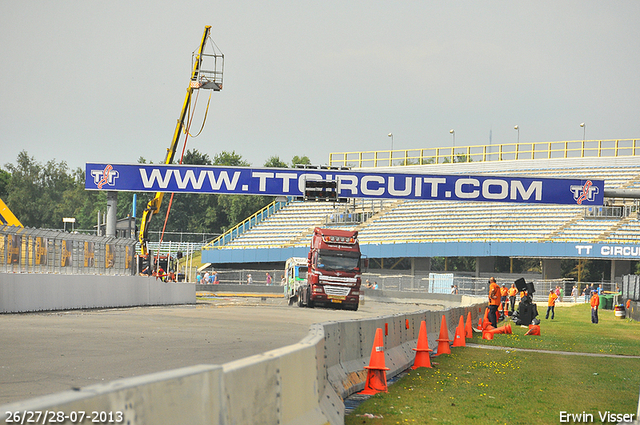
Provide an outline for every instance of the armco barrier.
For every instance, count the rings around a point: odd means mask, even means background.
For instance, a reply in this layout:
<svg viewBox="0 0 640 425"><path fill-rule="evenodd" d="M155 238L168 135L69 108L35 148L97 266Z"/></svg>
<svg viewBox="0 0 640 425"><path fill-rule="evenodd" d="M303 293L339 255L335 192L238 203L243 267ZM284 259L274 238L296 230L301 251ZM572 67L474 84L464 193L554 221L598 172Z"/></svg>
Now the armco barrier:
<svg viewBox="0 0 640 425"><path fill-rule="evenodd" d="M364 366L368 365L376 328L388 330L385 340L385 363L389 370L386 376L391 377L411 366L421 320L427 320L430 347L434 347L442 315L446 318L450 335L457 325L460 315L466 316L469 311L476 322L485 304L481 298L474 304L437 311L423 311L376 318L317 324L312 326L308 335L298 343L219 366L203 365L115 381L105 385L97 385L1 406L0 412L45 411L60 411L68 415L72 412L122 412L124 423L135 424L280 424L287 425L344 424L344 407L343 398L363 388L366 377Z"/></svg>

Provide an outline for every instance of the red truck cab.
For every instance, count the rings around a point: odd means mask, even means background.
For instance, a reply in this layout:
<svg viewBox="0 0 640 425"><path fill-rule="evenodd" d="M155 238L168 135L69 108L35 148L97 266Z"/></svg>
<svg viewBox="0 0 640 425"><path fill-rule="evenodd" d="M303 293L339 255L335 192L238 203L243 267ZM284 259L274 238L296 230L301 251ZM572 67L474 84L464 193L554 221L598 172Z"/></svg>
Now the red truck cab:
<svg viewBox="0 0 640 425"><path fill-rule="evenodd" d="M312 238L308 261L307 287L301 297L302 304L310 306L318 305L333 306L341 306L346 309L357 310L359 303L361 279L361 256L358 239L358 231L353 231L333 229L315 228Z"/></svg>

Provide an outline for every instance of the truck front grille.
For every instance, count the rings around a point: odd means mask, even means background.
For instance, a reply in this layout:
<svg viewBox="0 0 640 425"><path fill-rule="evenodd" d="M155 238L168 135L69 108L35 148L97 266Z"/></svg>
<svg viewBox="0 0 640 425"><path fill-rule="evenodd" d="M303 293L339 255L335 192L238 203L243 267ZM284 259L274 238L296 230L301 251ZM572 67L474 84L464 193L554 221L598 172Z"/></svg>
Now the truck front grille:
<svg viewBox="0 0 640 425"><path fill-rule="evenodd" d="M325 285L324 290L327 295L338 296L346 296L348 295L350 291L350 287L336 286Z"/></svg>

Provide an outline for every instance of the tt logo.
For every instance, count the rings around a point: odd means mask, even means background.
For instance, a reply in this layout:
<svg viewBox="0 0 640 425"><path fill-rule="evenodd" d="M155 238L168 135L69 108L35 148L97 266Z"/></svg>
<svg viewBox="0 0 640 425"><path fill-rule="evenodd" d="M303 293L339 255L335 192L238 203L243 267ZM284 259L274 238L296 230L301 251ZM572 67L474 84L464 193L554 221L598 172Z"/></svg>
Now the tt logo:
<svg viewBox="0 0 640 425"><path fill-rule="evenodd" d="M593 186L591 181L587 180L584 186L576 185L571 185L570 189L573 194L573 197L579 206L584 201L593 201L595 196L599 192L599 188Z"/></svg>
<svg viewBox="0 0 640 425"><path fill-rule="evenodd" d="M115 184L115 180L119 177L118 171L114 170L111 165L107 165L104 170L91 170L91 174L93 178L95 183L99 189L102 189L103 185L108 184L106 185L112 186Z"/></svg>

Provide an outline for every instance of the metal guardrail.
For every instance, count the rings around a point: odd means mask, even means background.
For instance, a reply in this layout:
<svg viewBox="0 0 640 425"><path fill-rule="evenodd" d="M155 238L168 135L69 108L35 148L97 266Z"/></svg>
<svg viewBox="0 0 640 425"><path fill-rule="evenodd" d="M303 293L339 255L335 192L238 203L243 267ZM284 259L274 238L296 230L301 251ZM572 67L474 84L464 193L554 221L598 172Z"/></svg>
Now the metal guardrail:
<svg viewBox="0 0 640 425"><path fill-rule="evenodd" d="M592 206L584 208L584 218L603 218L605 219L610 218L622 218L627 217L637 212L638 208L637 201L634 205L614 206Z"/></svg>
<svg viewBox="0 0 640 425"><path fill-rule="evenodd" d="M182 252L183 254L187 252L200 251L207 243L199 242L181 242L163 241L162 243L158 242L148 242L148 248L151 252L155 254L159 252L162 254L170 254L174 255L178 252ZM139 254L139 245L137 245L138 251Z"/></svg>
<svg viewBox="0 0 640 425"><path fill-rule="evenodd" d="M136 241L128 238L116 238L33 228L23 228L5 225L0 227L0 272L11 273L40 273L73 274L128 275L136 275L135 249Z"/></svg>
<svg viewBox="0 0 640 425"><path fill-rule="evenodd" d="M273 202L224 233L203 247L203 249L209 249L219 247L225 245L234 239L246 232L285 206L288 202L273 201Z"/></svg>
<svg viewBox="0 0 640 425"><path fill-rule="evenodd" d="M515 143L418 149L345 152L329 153L329 166L336 166L357 168L370 167L383 167L434 164L533 159L611 157L640 155L640 139L613 139L609 140L590 140L568 141Z"/></svg>

